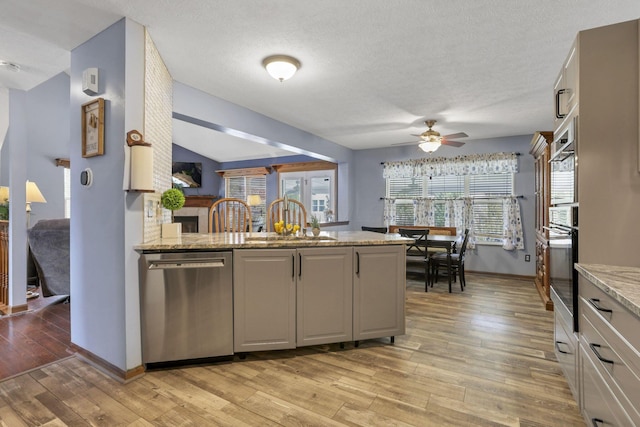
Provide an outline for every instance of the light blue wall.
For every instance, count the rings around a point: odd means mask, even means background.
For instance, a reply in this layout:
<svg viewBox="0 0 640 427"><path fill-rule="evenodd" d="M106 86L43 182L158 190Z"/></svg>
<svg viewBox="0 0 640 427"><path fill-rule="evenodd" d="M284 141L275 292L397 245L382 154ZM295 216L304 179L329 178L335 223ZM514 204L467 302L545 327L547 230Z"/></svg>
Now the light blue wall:
<svg viewBox="0 0 640 427"><path fill-rule="evenodd" d="M338 174L343 184L339 184L338 193L338 220L343 221L349 219L352 213L353 176L349 164L353 159L354 151L337 144L245 108L175 81L173 98L174 102L174 112L215 124L227 128L247 133L270 142L270 145L284 147L300 154L309 156L316 159L331 161L338 164Z"/></svg>
<svg viewBox="0 0 640 427"><path fill-rule="evenodd" d="M27 96L26 92L18 90L9 89L9 125L5 144L8 148L8 156L10 160L8 167L9 182L7 184L10 188L10 199L9 244L11 249L18 248L23 250L9 250L9 278L10 286L9 305L13 307L26 304L26 295L25 290L27 261L27 243L25 182L27 178L26 166L28 155L28 133L29 123L28 119Z"/></svg>
<svg viewBox="0 0 640 427"><path fill-rule="evenodd" d="M139 25L123 19L71 51L70 115L72 196L71 235L71 291L73 302L71 309L71 341L122 370L141 364L140 348L139 311L137 293L137 257L132 245L142 241L142 212L140 195L123 191L125 124L129 115L136 116L135 122L127 125L134 129L142 129L140 99L127 99L126 83L130 71L125 59L130 43L127 38L130 26L135 27L132 57L144 57L144 33ZM81 158L81 105L98 97L105 98L105 135L104 156ZM82 72L88 67L98 67L100 74L100 93L95 97L86 96L81 90ZM80 186L78 177L85 167L93 170L93 185L89 188ZM133 93L140 94L144 69L138 66Z"/></svg>
<svg viewBox="0 0 640 427"><path fill-rule="evenodd" d="M533 157L528 154L532 135L517 136L485 140L475 140L467 142L463 147L457 148L442 146L434 155L440 157L452 157L471 154L503 152L519 152L519 172L515 178L515 194L524 196L520 201L525 243L525 250L507 251L495 246L478 245L475 250L469 251L464 265L470 271L493 272L507 274L533 276L535 272L534 183L534 168ZM351 219L350 229L359 229L361 225L376 226L383 226L383 201L379 199L385 196L385 181L382 176L382 162L428 157L417 145L355 151L352 166L355 170L354 214ZM525 262L523 257L527 254L531 255L531 262Z"/></svg>
<svg viewBox="0 0 640 427"><path fill-rule="evenodd" d="M27 92L27 106L29 113L27 119L29 123L28 140L27 179L36 183L48 203L32 203L31 225L35 224L38 220L64 218L64 168L55 166L55 158L69 158L70 151L69 118L70 113L69 108L70 78L65 72L57 75Z"/></svg>

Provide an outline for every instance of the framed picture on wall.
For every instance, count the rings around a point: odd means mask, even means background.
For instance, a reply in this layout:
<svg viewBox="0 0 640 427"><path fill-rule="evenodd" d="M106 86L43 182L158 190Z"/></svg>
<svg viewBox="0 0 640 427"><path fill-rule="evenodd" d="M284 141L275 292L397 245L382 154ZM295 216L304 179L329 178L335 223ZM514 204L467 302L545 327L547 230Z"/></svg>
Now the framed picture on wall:
<svg viewBox="0 0 640 427"><path fill-rule="evenodd" d="M90 157L102 155L104 154L104 98L98 98L82 105L82 157Z"/></svg>

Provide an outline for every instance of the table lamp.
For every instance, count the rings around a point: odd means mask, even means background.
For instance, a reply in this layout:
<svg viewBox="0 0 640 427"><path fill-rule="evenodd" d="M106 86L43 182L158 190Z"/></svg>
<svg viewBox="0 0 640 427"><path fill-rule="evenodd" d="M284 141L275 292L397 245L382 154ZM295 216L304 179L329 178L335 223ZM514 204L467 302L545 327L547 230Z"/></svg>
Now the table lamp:
<svg viewBox="0 0 640 427"><path fill-rule="evenodd" d="M27 223L27 228L29 228L30 224L31 203L46 203L46 199L43 196L41 192L35 182L32 182L27 180L26 185L26 201Z"/></svg>

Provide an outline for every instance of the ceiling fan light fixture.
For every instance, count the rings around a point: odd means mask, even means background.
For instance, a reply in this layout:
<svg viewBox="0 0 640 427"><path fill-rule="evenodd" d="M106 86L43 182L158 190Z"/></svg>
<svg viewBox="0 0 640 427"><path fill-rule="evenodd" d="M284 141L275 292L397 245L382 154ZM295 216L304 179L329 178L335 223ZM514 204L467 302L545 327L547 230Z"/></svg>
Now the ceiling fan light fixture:
<svg viewBox="0 0 640 427"><path fill-rule="evenodd" d="M285 55L274 55L268 57L263 60L263 65L267 71L273 78L282 82L292 77L301 66L300 62L295 58Z"/></svg>
<svg viewBox="0 0 640 427"><path fill-rule="evenodd" d="M441 146L441 142L438 140L434 141L426 141L419 144L419 148L424 151L424 152L431 153L435 151Z"/></svg>

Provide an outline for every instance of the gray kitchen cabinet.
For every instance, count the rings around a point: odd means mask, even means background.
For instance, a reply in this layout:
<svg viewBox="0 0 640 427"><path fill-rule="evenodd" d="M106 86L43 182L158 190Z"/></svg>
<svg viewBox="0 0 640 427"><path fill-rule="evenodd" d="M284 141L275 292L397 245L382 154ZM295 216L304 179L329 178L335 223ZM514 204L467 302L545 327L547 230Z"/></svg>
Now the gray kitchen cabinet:
<svg viewBox="0 0 640 427"><path fill-rule="evenodd" d="M358 246L354 248L354 262L355 266L353 287L353 340L371 339L385 337L394 337L405 333L405 290L406 286L405 269L405 247L397 246Z"/></svg>
<svg viewBox="0 0 640 427"><path fill-rule="evenodd" d="M578 105L578 70L579 64L578 51L578 43L576 39L573 44L562 66L558 77L554 85L554 99L555 107L554 128L559 129L564 123L568 123L577 112L575 110Z"/></svg>
<svg viewBox="0 0 640 427"><path fill-rule="evenodd" d="M297 347L339 342L351 341L353 334L353 319L352 315L353 299L353 247L328 247L326 248L303 248L297 249L298 266L297 283L297 339L296 343Z"/></svg>
<svg viewBox="0 0 640 427"><path fill-rule="evenodd" d="M296 249L243 249L234 251L233 259L234 297L234 353L242 352L296 348Z"/></svg>
<svg viewBox="0 0 640 427"><path fill-rule="evenodd" d="M580 275L579 290L580 328L580 362L582 409L586 421L602 420L599 425L640 425L640 408L638 404L640 397L640 318L584 277Z"/></svg>
<svg viewBox="0 0 640 427"><path fill-rule="evenodd" d="M242 352L282 349L352 340L352 318L353 247L344 247L273 249L244 249L234 251L234 352Z"/></svg>
<svg viewBox="0 0 640 427"><path fill-rule="evenodd" d="M554 306L554 349L556 357L572 392L575 397L577 402L580 402L579 398L578 367L578 338L577 334L573 332L573 322L572 317L567 307L563 304L553 288L550 291L550 296Z"/></svg>

